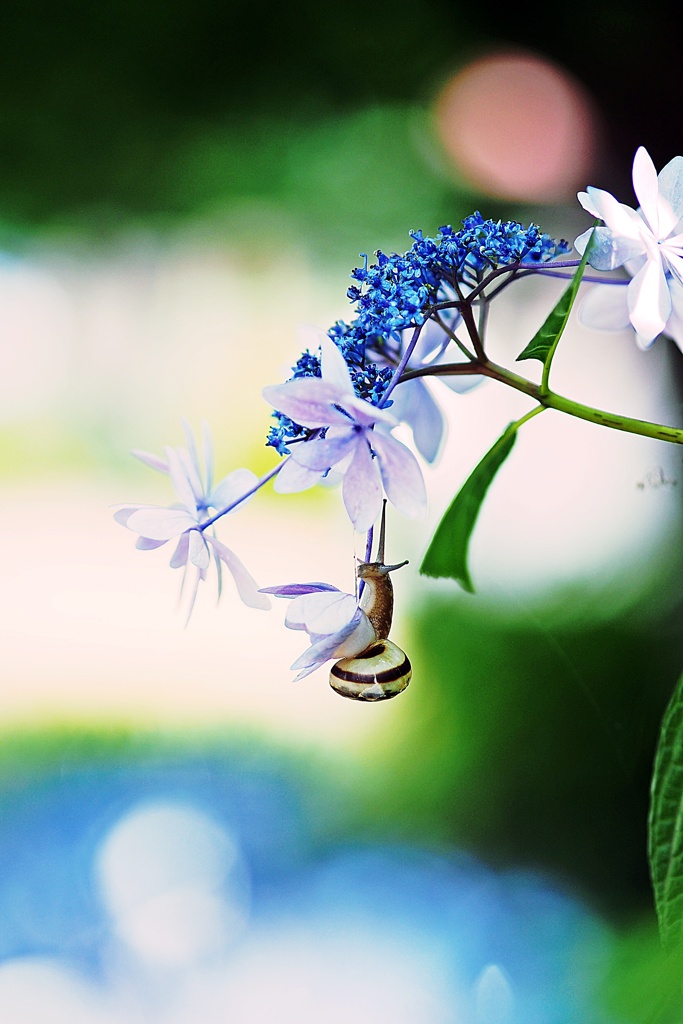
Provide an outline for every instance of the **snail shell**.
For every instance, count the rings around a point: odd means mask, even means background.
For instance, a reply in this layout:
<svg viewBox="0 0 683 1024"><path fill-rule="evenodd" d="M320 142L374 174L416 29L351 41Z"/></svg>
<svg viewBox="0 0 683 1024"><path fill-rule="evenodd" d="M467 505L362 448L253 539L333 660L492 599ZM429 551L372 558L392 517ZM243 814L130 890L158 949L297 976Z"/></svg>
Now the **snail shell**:
<svg viewBox="0 0 683 1024"><path fill-rule="evenodd" d="M366 650L355 656L337 661L330 670L330 685L337 693L348 698L367 701L377 701L391 698L402 692L409 684L412 673L410 661L406 655L398 646L388 639L381 639L373 642Z"/></svg>
<svg viewBox="0 0 683 1024"><path fill-rule="evenodd" d="M371 644L358 654L337 661L330 670L330 685L340 695L353 699L368 701L384 700L399 695L408 685L413 674L409 658L398 646L388 639L393 613L393 588L389 573L403 566L406 562L388 566L384 564L385 502L383 506L380 537L376 562L366 562L358 566L357 575L365 584L361 605L373 628L375 637Z"/></svg>

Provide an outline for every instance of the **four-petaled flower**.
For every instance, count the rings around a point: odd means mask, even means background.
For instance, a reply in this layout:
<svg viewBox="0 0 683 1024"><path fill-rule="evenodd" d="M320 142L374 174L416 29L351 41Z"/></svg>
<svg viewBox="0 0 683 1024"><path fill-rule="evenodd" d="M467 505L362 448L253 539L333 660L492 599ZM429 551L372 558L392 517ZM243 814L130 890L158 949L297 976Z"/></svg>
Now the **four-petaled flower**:
<svg viewBox="0 0 683 1024"><path fill-rule="evenodd" d="M222 562L226 565L233 577L240 597L248 606L265 610L270 607L269 599L259 592L257 584L236 555L216 538L212 527L200 529L211 517L212 513L234 504L236 508L242 507L241 496L245 494L245 501L257 482L257 476L248 469L237 469L213 486L213 447L208 427L203 427L203 453L206 477L204 482L195 441L187 424L183 422L188 447L165 448L165 460L147 452L137 451L132 453L150 467L168 475L179 501L171 506L141 505L119 505L115 514L116 521L139 535L136 547L143 550L158 548L173 538L179 538L169 565L174 568L193 566L197 569L188 615L192 612L199 582L205 579L213 557L217 569L219 597L222 585Z"/></svg>
<svg viewBox="0 0 683 1024"><path fill-rule="evenodd" d="M640 206L635 210L619 202L609 193L592 187L577 196L585 210L604 222L605 226L587 230L575 240L575 247L581 254L593 234L593 240L588 262L596 269L607 271L624 265L633 276L627 288L628 319L635 330L641 347L647 347L665 330L674 310L675 295L683 281L683 156L674 157L658 175L648 152L641 146L634 157L632 178L634 190ZM615 303L621 308L619 299L615 296L605 301ZM590 314L583 313L584 322L590 323Z"/></svg>
<svg viewBox="0 0 683 1024"><path fill-rule="evenodd" d="M422 516L426 510L426 494L421 472L415 456L388 432L398 423L387 411L360 398L355 394L347 366L342 355L332 341L324 336L321 340L322 377L305 377L265 388L263 394L267 401L294 421L311 430L324 431L324 437L317 435L297 444L278 476L274 489L280 493L290 493L310 488L332 469L343 476L342 493L345 506L355 528L362 533L371 527L380 512L384 487L389 500L407 516Z"/></svg>
<svg viewBox="0 0 683 1024"><path fill-rule="evenodd" d="M292 665L291 669L298 672L294 681L298 681L314 671L328 660L355 656L365 650L375 639L375 631L369 619L354 596L340 591L331 585L319 583L285 585L263 588L262 593L290 599L292 602L286 614L285 624L288 628L307 631L312 643Z"/></svg>

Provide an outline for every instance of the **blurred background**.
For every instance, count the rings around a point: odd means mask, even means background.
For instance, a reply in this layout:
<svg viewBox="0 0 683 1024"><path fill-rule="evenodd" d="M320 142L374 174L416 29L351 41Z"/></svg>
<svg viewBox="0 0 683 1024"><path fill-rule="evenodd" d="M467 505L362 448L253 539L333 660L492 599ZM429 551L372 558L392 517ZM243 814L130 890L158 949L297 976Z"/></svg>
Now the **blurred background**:
<svg viewBox="0 0 683 1024"><path fill-rule="evenodd" d="M659 169L682 149L672 5L660 6L655 20L634 3L485 11L447 0L377 5L134 4L36 3L0 9L0 482L3 553L0 601L0 1018L6 1024L150 1024L383 1021L399 1024L574 1024L679 1021L679 977L659 953L645 854L649 780L659 721L681 667L681 455L659 444L548 415L530 423L489 494L470 548L475 597L416 573L433 528L465 476L527 400L491 383L461 396L433 386L449 427L439 462L427 468L430 520L420 527L389 519L389 559L411 559L398 580L394 636L414 662L414 682L398 700L368 707L335 696L323 670L295 685L288 667L303 649L299 635L284 630L282 603L266 613L243 608L229 582L219 608L207 585L186 630L166 549L141 553L110 515L115 502L170 502L166 481L131 458L128 451L183 444L180 416L213 427L219 476L241 465L266 473L277 457L263 445L270 415L260 389L287 378L310 329L351 316L346 289L360 253L409 247L409 230L435 231L472 213L531 221L570 241L589 224L574 194L592 183L633 204L630 167L637 146L645 144ZM334 490L282 498L265 491L220 532L263 586L315 578L352 588L354 539ZM644 418L680 422L681 355L667 339L642 354L629 333L599 334L576 323L567 332L555 362L555 387L577 399ZM506 293L491 315L492 355L511 362L544 320L562 286L535 280Z"/></svg>

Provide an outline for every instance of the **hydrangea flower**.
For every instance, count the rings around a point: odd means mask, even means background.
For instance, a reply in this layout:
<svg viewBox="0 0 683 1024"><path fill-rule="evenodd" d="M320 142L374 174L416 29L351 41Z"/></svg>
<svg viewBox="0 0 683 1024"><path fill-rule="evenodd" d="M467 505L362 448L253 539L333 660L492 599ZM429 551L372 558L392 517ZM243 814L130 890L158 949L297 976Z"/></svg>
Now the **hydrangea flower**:
<svg viewBox="0 0 683 1024"><path fill-rule="evenodd" d="M306 630L312 643L292 665L291 669L298 672L295 682L309 675L328 660L355 656L367 648L375 638L375 631L369 619L353 595L345 593L330 585L322 583L306 583L263 588L262 593L290 599L291 603L286 615L285 624L289 629Z"/></svg>
<svg viewBox="0 0 683 1024"><path fill-rule="evenodd" d="M174 538L179 538L169 564L174 568L194 566L197 570L189 608L188 619L194 604L199 582L205 580L212 558L217 568L219 598L222 588L222 563L226 566L232 575L241 600L250 607L266 610L270 603L234 552L219 541L211 528L203 530L197 528L209 520L213 513L235 503L237 508L243 505L238 499L252 490L259 479L249 469L237 469L213 485L213 445L208 427L203 427L203 452L205 471L204 479L194 438L187 424L183 422L188 447L165 448L165 460L144 451L133 451L134 455L150 467L169 476L179 501L169 506L145 505L123 505L118 507L114 517L116 521L139 535L136 546L143 551L158 548Z"/></svg>
<svg viewBox="0 0 683 1024"><path fill-rule="evenodd" d="M648 347L662 333L667 332L667 325L674 311L673 293L683 282L683 157L674 157L658 175L648 152L641 146L635 154L632 175L634 191L640 205L638 211L618 202L610 193L592 187L577 196L585 210L604 222L604 227L591 228L575 240L575 247L582 255L593 234L593 247L588 263L596 269L606 271L625 266L633 277L626 289L628 320L635 330L641 347ZM614 304L621 308L620 299L605 296L605 305ZM584 321L590 324L591 306L584 314Z"/></svg>
<svg viewBox="0 0 683 1024"><path fill-rule="evenodd" d="M340 351L330 339L324 336L321 340L322 377L305 377L265 388L262 394L271 405L302 426L321 433L296 445L277 478L274 488L280 493L292 493L310 488L332 469L343 476L342 493L345 507L356 530L364 532L370 528L380 512L384 487L389 500L407 516L422 516L426 510L426 494L421 472L415 456L389 433L398 421L386 411L358 397L355 393L347 365Z"/></svg>
<svg viewBox="0 0 683 1024"><path fill-rule="evenodd" d="M391 393L391 410L396 419L407 424L411 430L415 446L422 457L430 464L436 460L445 432L445 420L439 404L434 398L429 384L421 378L414 378L397 385ZM449 333L434 319L429 318L422 327L418 340L407 364L407 368L413 370L435 365L460 361L461 353L456 350ZM472 374L468 375L449 375L438 378L439 382L457 393L465 393L479 385L485 379L482 375ZM397 365L403 352L412 339L413 330L404 330L400 344L392 354L392 361ZM448 329L453 332L457 329L460 319L459 313L455 310L442 310L441 316ZM440 301L453 295L439 294Z"/></svg>

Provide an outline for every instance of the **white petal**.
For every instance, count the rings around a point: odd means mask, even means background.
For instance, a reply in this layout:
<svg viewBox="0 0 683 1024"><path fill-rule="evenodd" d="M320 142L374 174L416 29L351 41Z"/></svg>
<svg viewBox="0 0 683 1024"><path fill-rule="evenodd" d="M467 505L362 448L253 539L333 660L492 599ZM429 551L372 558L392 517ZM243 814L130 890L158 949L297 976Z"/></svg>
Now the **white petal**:
<svg viewBox="0 0 683 1024"><path fill-rule="evenodd" d="M618 331L627 329L631 326L629 314L627 291L627 281L623 286L619 285L598 284L589 289L579 307L579 320L583 325L592 329L608 331Z"/></svg>
<svg viewBox="0 0 683 1024"><path fill-rule="evenodd" d="M300 492L314 486L321 478L321 472L307 468L294 461L290 456L283 464L279 473L275 479L274 486L275 492L283 494Z"/></svg>
<svg viewBox="0 0 683 1024"><path fill-rule="evenodd" d="M631 208L618 202L611 194L602 190L589 187L588 191L593 206L597 211L597 216L617 235L635 240L641 237L647 227L641 216Z"/></svg>
<svg viewBox="0 0 683 1024"><path fill-rule="evenodd" d="M156 508L159 506L147 505L136 505L132 506L126 505L120 505L116 506L111 506L116 509L113 518L118 524L126 527L128 523L128 520L133 513L142 509Z"/></svg>
<svg viewBox="0 0 683 1024"><path fill-rule="evenodd" d="M240 597L243 603L250 607L261 610L268 610L271 606L269 598L264 594L259 592L258 584L249 573L239 558L228 548L214 537L207 535L206 540L213 547L232 575Z"/></svg>
<svg viewBox="0 0 683 1024"><path fill-rule="evenodd" d="M646 251L642 239L625 239L614 234L608 227L596 227L585 232L575 240L574 246L582 256L592 233L593 237L592 248L588 262L595 269L606 271L615 269L623 265L626 261L636 258Z"/></svg>
<svg viewBox="0 0 683 1024"><path fill-rule="evenodd" d="M646 149L641 146L636 152L633 164L632 177L634 190L642 211L643 215L653 234L656 238L660 238L659 211L658 206L659 192L656 169L653 162ZM675 225L675 220L671 226Z"/></svg>
<svg viewBox="0 0 683 1024"><path fill-rule="evenodd" d="M633 326L646 344L650 343L664 330L671 311L671 300L665 276L660 261L649 260L628 285L628 296L630 319Z"/></svg>
<svg viewBox="0 0 683 1024"><path fill-rule="evenodd" d="M193 506L197 508L205 503L205 491L200 472L197 465L196 456L183 447L179 447L175 450L184 474L192 490L194 498Z"/></svg>
<svg viewBox="0 0 683 1024"><path fill-rule="evenodd" d="M577 192L577 198L584 209L595 218L602 219L602 216L594 202L591 195L587 192Z"/></svg>
<svg viewBox="0 0 683 1024"><path fill-rule="evenodd" d="M298 681L308 675L331 658L346 657L361 653L375 638L375 633L364 612L356 608L356 613L352 619L343 626L339 631L316 640L290 667L294 670L301 669L294 681Z"/></svg>
<svg viewBox="0 0 683 1024"><path fill-rule="evenodd" d="M342 495L347 512L356 531L365 532L373 525L381 509L382 497L382 488L377 460L373 459L366 437L359 437L353 457L344 477L342 488Z"/></svg>
<svg viewBox="0 0 683 1024"><path fill-rule="evenodd" d="M210 493L213 488L214 460L213 447L213 441L211 431L207 422L203 420L201 424L202 438L202 455L205 469L206 487L207 493Z"/></svg>
<svg viewBox="0 0 683 1024"><path fill-rule="evenodd" d="M207 501L209 505L217 510L221 510L231 504L254 487L258 482L258 476L250 470L245 468L240 468L233 471L216 484ZM245 499L236 506L234 511L244 506L249 499Z"/></svg>
<svg viewBox="0 0 683 1024"><path fill-rule="evenodd" d="M126 526L133 531L151 539L162 540L170 539L197 525L197 519L183 509L174 509L162 507L157 507L137 510L128 517Z"/></svg>
<svg viewBox="0 0 683 1024"><path fill-rule="evenodd" d="M666 262L671 270L675 275L679 282L683 282L683 256L677 251L669 251L667 246L660 246L660 251L663 251L665 256Z"/></svg>
<svg viewBox="0 0 683 1024"><path fill-rule="evenodd" d="M197 504L195 491L188 478L186 470L179 455L178 450L168 447L165 450L169 466L170 477L175 491L182 504L189 510L196 510Z"/></svg>
<svg viewBox="0 0 683 1024"><path fill-rule="evenodd" d="M188 421L182 416L181 422L186 439L187 446L187 450L178 449L181 460L186 468L188 477L195 491L196 497L201 498L204 494L204 486L202 483L202 475L197 448L194 435Z"/></svg>
<svg viewBox="0 0 683 1024"><path fill-rule="evenodd" d="M189 536L189 561L200 569L207 569L210 564L210 555L204 535L200 530L191 530Z"/></svg>
<svg viewBox="0 0 683 1024"><path fill-rule="evenodd" d="M375 630L365 612L358 608L358 623L353 630L334 650L333 657L338 658L354 657L366 649L376 638Z"/></svg>
<svg viewBox="0 0 683 1024"><path fill-rule="evenodd" d="M347 365L339 349L327 335L322 335L320 339L322 379L327 383L334 385L342 392L353 395L354 391Z"/></svg>
<svg viewBox="0 0 683 1024"><path fill-rule="evenodd" d="M298 624L302 623L307 632L322 635L334 634L345 628L354 617L357 609L357 602L354 596L338 591L305 594L294 600L287 611L286 624L289 628L299 628Z"/></svg>
<svg viewBox="0 0 683 1024"><path fill-rule="evenodd" d="M413 453L404 445L391 436L376 431L372 443L379 460L382 479L387 496L400 512L410 517L421 518L426 515L427 507L426 491L420 467Z"/></svg>
<svg viewBox="0 0 683 1024"><path fill-rule="evenodd" d="M658 183L660 196L667 202L672 211L672 215L676 218L672 227L683 217L683 157L677 155L659 172Z"/></svg>

